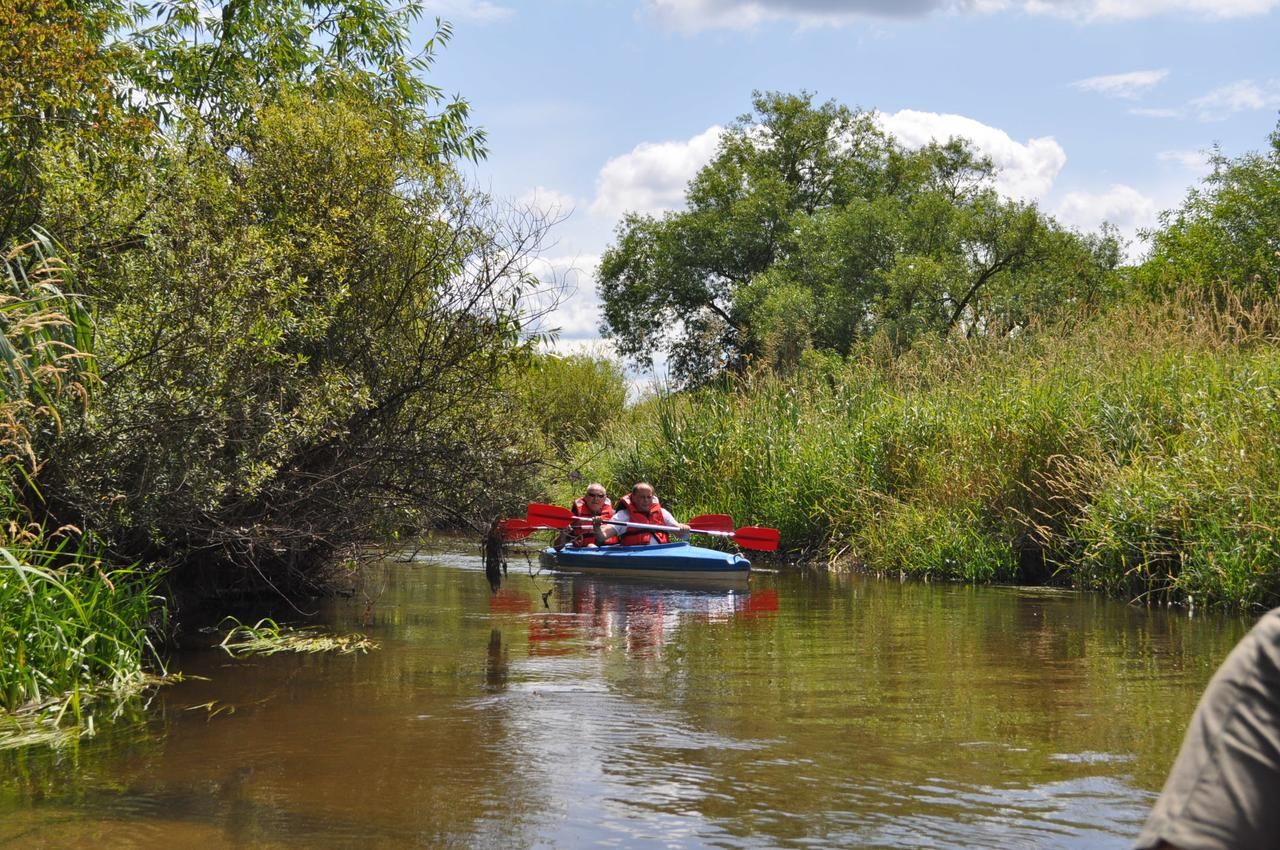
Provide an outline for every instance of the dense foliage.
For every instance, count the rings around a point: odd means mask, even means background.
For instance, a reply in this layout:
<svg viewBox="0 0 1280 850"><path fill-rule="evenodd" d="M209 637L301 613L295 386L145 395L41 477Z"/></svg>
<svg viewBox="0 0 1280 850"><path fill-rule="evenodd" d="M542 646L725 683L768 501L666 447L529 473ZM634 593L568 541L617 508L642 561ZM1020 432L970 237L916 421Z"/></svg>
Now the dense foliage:
<svg viewBox="0 0 1280 850"><path fill-rule="evenodd" d="M616 487L641 478L661 482L664 497L681 515L727 511L741 524L777 525L790 554L896 574L975 581L1063 582L1146 600L1270 607L1280 601L1280 485L1280 348L1276 343L1280 303L1222 306L1187 294L1167 304L1131 304L1071 328L1020 340L982 340L921 344L897 358L872 345L844 363L783 378L765 371L748 375L726 388L667 396L633 413L638 426L584 450L592 475Z"/></svg>
<svg viewBox="0 0 1280 850"><path fill-rule="evenodd" d="M1216 150L1211 158L1213 169L1201 186L1192 190L1181 208L1163 213L1160 228L1153 233L1153 253L1138 271L1150 294L1160 298L1173 289L1191 286L1202 289L1227 287L1248 297L1274 295L1280 291L1280 124L1270 136L1268 150L1231 159Z"/></svg>
<svg viewBox="0 0 1280 850"><path fill-rule="evenodd" d="M128 225L146 238L140 248L94 259L86 289L98 306L103 397L55 446L43 480L56 520L90 527L130 556L214 571L210 588L298 579L337 548L440 519L461 523L491 508L489 491L516 487L530 459L522 450L498 376L527 356L518 306L529 281L522 264L543 234L539 222L502 219L485 199L468 192L414 132L385 121L378 106L355 94L332 99L301 90L261 109L231 156L217 149L200 121L180 126L174 147L183 153L162 167L164 194L150 199ZM64 169L47 199L50 221L70 233L91 227L83 213L111 200L95 196L92 171Z"/></svg>
<svg viewBox="0 0 1280 850"><path fill-rule="evenodd" d="M110 0L0 0L0 240L10 286L0 310L3 327L3 538L0 700L8 708L102 680L133 680L141 664L159 576L170 600L206 603L230 593L293 595L316 586L318 570L354 546L438 524L475 526L530 490L543 439L520 425L528 399L510 392L509 376L534 362L529 264L549 223L527 212L505 209L463 184L456 162L484 155L484 132L470 125L467 101L446 96L427 79L435 54L451 33L445 23L417 50L408 35L420 6L299 0L234 0L217 6L174 0L139 7Z"/></svg>
<svg viewBox="0 0 1280 850"><path fill-rule="evenodd" d="M566 460L575 445L611 431L621 423L627 398L626 378L617 362L589 354L571 354L566 356L544 355L534 358L526 368L515 372L511 376L512 394L518 398L526 421L536 426L544 440L544 459Z"/></svg>
<svg viewBox="0 0 1280 850"><path fill-rule="evenodd" d="M753 111L726 130L715 158L688 185L685 210L661 217L630 215L618 226L617 241L601 258L600 287L605 306L605 333L635 363L646 366L655 351L667 350L676 378L695 385L726 369L740 371L753 361L787 371L812 350L847 356L859 342L882 332L901 350L924 334L1007 335L1097 300L1105 293L1120 255L1114 234L1085 237L1061 227L1031 204L1002 197L994 189L995 166L959 138L910 151L880 129L873 115L831 103L814 106L809 95L756 94Z"/></svg>
<svg viewBox="0 0 1280 850"><path fill-rule="evenodd" d="M791 553L864 566L874 571L977 581L1058 581L1147 601L1269 607L1280 601L1280 454L1280 304L1274 284L1280 259L1280 135L1271 135L1272 152L1218 160L1214 173L1165 219L1148 260L1125 273L1140 284L1103 310L1071 310L1017 335L921 335L903 352L884 328L840 358L810 358L798 372L754 369L731 381L659 399L631 414L638 424L621 438L596 443L581 452L593 476L617 486L644 477L661 483L665 497L683 513L728 511L741 523L776 524Z"/></svg>

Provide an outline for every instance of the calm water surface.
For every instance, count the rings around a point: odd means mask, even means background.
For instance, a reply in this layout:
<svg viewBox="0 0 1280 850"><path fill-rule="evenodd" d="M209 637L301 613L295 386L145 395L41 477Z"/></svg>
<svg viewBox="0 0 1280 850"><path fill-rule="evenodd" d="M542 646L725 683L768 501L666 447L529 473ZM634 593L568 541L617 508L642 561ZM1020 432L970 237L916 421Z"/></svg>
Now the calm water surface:
<svg viewBox="0 0 1280 850"><path fill-rule="evenodd" d="M0 754L0 848L826 848L831 847L1126 848L1161 784L1202 687L1249 622L1236 618L1145 611L1088 595L1039 589L913 584L841 576L757 573L743 589L681 588L530 574L521 557L497 594L491 594L472 544L447 544L408 563L387 564L376 594L332 604L317 619L338 631L363 631L382 645L370 655L230 658L219 650L186 652L171 665L194 679L160 690L141 719L121 720L71 750L34 749Z"/></svg>

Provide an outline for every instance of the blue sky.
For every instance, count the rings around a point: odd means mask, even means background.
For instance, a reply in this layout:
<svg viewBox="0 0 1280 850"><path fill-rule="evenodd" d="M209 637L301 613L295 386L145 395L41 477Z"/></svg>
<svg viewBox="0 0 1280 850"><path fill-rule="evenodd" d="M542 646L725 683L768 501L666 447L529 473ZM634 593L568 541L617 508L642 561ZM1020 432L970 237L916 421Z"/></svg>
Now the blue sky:
<svg viewBox="0 0 1280 850"><path fill-rule="evenodd" d="M718 131L750 108L752 90L811 91L816 99L879 112L885 127L908 144L965 134L1003 169L998 186L1008 195L1033 200L1062 223L1089 231L1110 220L1128 237L1151 225L1207 172L1204 152L1217 144L1228 157L1263 149L1280 116L1280 0L597 0L426 0L426 18L439 15L454 24L454 38L438 57L431 81L471 101L474 121L489 132L489 158L471 170L477 186L501 198L566 214L537 268L567 280L577 291L552 317L563 350L591 346L598 337L594 268L623 211L679 209L685 184L714 154ZM1129 254L1140 257L1144 244L1135 238Z"/></svg>

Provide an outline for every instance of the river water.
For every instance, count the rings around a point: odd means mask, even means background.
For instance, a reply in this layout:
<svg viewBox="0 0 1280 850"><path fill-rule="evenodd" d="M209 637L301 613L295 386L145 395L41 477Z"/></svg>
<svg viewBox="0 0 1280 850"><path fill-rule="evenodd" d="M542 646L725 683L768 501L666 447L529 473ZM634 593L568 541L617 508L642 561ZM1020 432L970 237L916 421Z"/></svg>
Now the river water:
<svg viewBox="0 0 1280 850"><path fill-rule="evenodd" d="M1128 846L1159 789L1200 691L1249 621L1220 615L1146 610L1086 594L1044 589L927 584L798 572L755 572L746 587L688 588L539 574L519 556L498 593L491 593L473 544L447 541L410 561L385 564L366 593L325 605L316 620L339 632L362 631L381 645L368 655L284 655L231 658L219 649L186 651L171 662L187 679L157 691L145 710L107 724L76 747L0 753L0 848L835 848L1120 848Z"/></svg>

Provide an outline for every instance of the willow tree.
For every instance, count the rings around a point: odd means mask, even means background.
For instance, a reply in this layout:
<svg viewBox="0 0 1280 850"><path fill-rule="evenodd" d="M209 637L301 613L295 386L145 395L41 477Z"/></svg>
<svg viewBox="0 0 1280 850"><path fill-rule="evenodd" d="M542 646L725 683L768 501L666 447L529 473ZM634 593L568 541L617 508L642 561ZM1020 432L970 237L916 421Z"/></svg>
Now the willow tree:
<svg viewBox="0 0 1280 850"><path fill-rule="evenodd" d="M0 245L11 246L16 240L27 242L31 227L40 223L43 188L43 154L54 149L67 155L92 156L110 146L145 136L148 122L124 109L116 78L126 63L127 48L111 40L111 35L129 20L119 3L69 0L0 0Z"/></svg>
<svg viewBox="0 0 1280 850"><path fill-rule="evenodd" d="M320 565L347 548L400 531L475 519L525 487L535 456L503 390L502 374L530 355L527 263L547 233L547 220L503 208L465 184L456 163L484 156L484 130L471 125L466 99L447 96L429 81L430 68L451 30L441 21L423 45L410 38L421 8L374 0L233 0L213 6L184 0L161 0L133 18L112 3L87 0L82 8L107 15L98 27L81 27L84 43L107 61L106 95L116 107L103 121L132 121L145 132L121 140L93 121L72 122L82 145L32 144L41 180L28 209L67 245L94 313L103 387L94 405L48 442L42 486L48 520L93 530L116 558L172 568L174 584L209 593L306 585Z"/></svg>
<svg viewBox="0 0 1280 850"><path fill-rule="evenodd" d="M485 196L470 191L421 130L387 120L378 105L353 92L336 98L307 89L286 93L259 113L231 156L220 150L197 120L183 126L164 174L165 193L152 199L134 226L146 236L142 249L99 258L86 288L97 307L103 393L94 408L69 426L44 477L56 519L92 527L121 554L180 567L174 578L208 591L306 581L321 562L344 548L400 530L481 515L520 482L532 462L500 381L503 371L529 356L523 294L535 283L524 267L545 233L545 221L507 216ZM62 179L88 189L91 177L63 174Z"/></svg>

